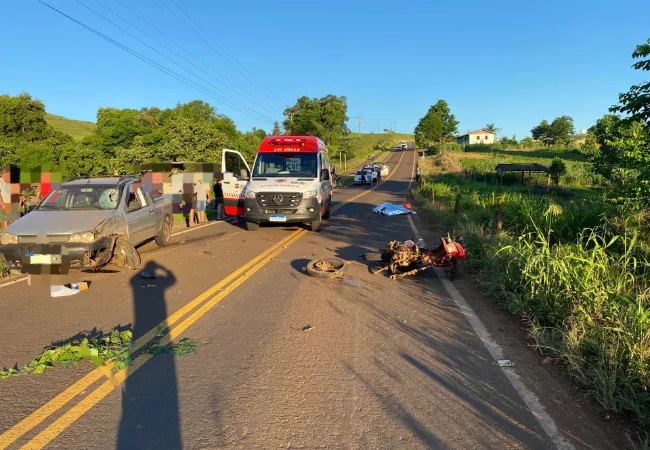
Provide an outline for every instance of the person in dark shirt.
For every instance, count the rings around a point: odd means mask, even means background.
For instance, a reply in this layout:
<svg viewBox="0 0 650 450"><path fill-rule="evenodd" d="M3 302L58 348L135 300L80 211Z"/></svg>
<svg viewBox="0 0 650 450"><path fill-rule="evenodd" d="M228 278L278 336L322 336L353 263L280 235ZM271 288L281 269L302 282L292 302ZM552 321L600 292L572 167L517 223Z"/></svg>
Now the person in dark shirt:
<svg viewBox="0 0 650 450"><path fill-rule="evenodd" d="M215 207L217 210L217 220L221 220L225 219L224 206L224 197L222 184L223 178L221 174L220 174L215 177L215 182L213 186L213 190L215 198Z"/></svg>

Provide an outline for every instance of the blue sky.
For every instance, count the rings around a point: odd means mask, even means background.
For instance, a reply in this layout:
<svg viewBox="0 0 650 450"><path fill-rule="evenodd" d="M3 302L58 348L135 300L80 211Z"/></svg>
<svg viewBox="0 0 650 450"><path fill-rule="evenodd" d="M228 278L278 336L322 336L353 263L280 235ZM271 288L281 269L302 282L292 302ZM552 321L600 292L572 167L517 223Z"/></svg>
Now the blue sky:
<svg viewBox="0 0 650 450"><path fill-rule="evenodd" d="M0 93L17 94L25 90L45 103L48 112L76 119L94 121L98 107L139 108L146 106L169 107L198 98L206 101L234 120L241 132L256 127L270 131L274 120L283 121L282 111L302 96L319 97L329 94L348 97L349 128L358 131L357 116L363 117L363 133L394 127L395 131L411 133L428 108L439 99L447 100L462 132L495 123L504 135L524 138L537 123L563 115L573 116L577 130L591 126L630 86L650 78L650 74L631 69L633 48L650 37L650 8L647 0L611 1L594 0L500 1L449 1L415 0L398 2L379 0L277 1L133 0L42 0L152 60L201 85L202 93L163 73L34 0L22 0L4 4L0 41ZM90 7L150 46L144 44L86 8ZM210 36L181 22L194 26L188 16Z"/></svg>

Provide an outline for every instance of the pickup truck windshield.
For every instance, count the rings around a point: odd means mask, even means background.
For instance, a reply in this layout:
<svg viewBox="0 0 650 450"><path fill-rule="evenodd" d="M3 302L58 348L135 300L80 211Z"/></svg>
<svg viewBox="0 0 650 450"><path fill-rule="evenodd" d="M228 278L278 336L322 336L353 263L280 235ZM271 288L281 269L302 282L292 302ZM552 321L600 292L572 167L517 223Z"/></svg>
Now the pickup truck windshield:
<svg viewBox="0 0 650 450"><path fill-rule="evenodd" d="M252 177L294 177L317 178L317 153L258 153L253 170Z"/></svg>
<svg viewBox="0 0 650 450"><path fill-rule="evenodd" d="M74 185L72 186L63 186L51 192L42 202L36 210L75 210L92 209L113 210L117 209L120 193L116 185Z"/></svg>

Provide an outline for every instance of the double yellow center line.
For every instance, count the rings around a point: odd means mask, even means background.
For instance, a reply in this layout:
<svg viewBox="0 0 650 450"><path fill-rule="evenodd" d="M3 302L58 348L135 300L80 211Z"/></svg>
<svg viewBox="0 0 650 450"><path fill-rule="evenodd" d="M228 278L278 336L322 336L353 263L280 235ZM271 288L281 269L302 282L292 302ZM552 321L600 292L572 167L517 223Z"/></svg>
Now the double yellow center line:
<svg viewBox="0 0 650 450"><path fill-rule="evenodd" d="M5 432L0 437L0 449L5 449L21 437L36 427L105 376L109 379L101 384L22 447L26 449L41 449L50 442L125 381L127 377L143 366L153 355L145 353L137 355L127 370L112 374L110 365L96 368ZM170 343L229 294L274 258L284 249L291 245L307 232L305 229L298 229L230 274L225 278L201 294L172 314L165 320L132 343L131 354L135 354L158 334L160 329L167 328L166 334L159 340L162 345ZM367 190L356 195L335 206L333 211L371 191ZM392 172L386 179L390 178L395 173L403 158L403 153Z"/></svg>
<svg viewBox="0 0 650 450"><path fill-rule="evenodd" d="M303 228L295 231L235 271L171 315L163 322L133 342L131 353L135 353L157 335L159 327L166 327L170 330L160 341L162 345L169 343L210 310L233 290L240 285L282 251L307 232ZM126 377L140 368L153 355L149 354L142 354L134 359L133 363L129 368L114 375L110 373L110 379L101 385L34 438L24 448L42 448L118 386L122 384ZM107 373L106 367L99 367L92 371L0 436L0 448L4 449L64 406L75 397L87 389ZM173 328L172 326L198 306L198 309Z"/></svg>

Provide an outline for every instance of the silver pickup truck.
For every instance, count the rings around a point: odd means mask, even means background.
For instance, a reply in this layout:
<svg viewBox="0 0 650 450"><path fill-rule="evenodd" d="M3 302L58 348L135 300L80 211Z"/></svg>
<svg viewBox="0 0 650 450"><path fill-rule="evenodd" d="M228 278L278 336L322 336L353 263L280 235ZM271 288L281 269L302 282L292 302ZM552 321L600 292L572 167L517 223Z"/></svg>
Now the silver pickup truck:
<svg viewBox="0 0 650 450"><path fill-rule="evenodd" d="M170 244L173 221L171 196L159 196L154 199L151 193L142 191L139 177L126 176L122 177L96 177L75 179L64 183L45 197L36 208L6 228L0 235L0 255L10 267L17 267L45 265L75 268L99 268L109 263L122 267L137 268L140 264L140 257L135 247L153 238L158 246L166 246Z"/></svg>

